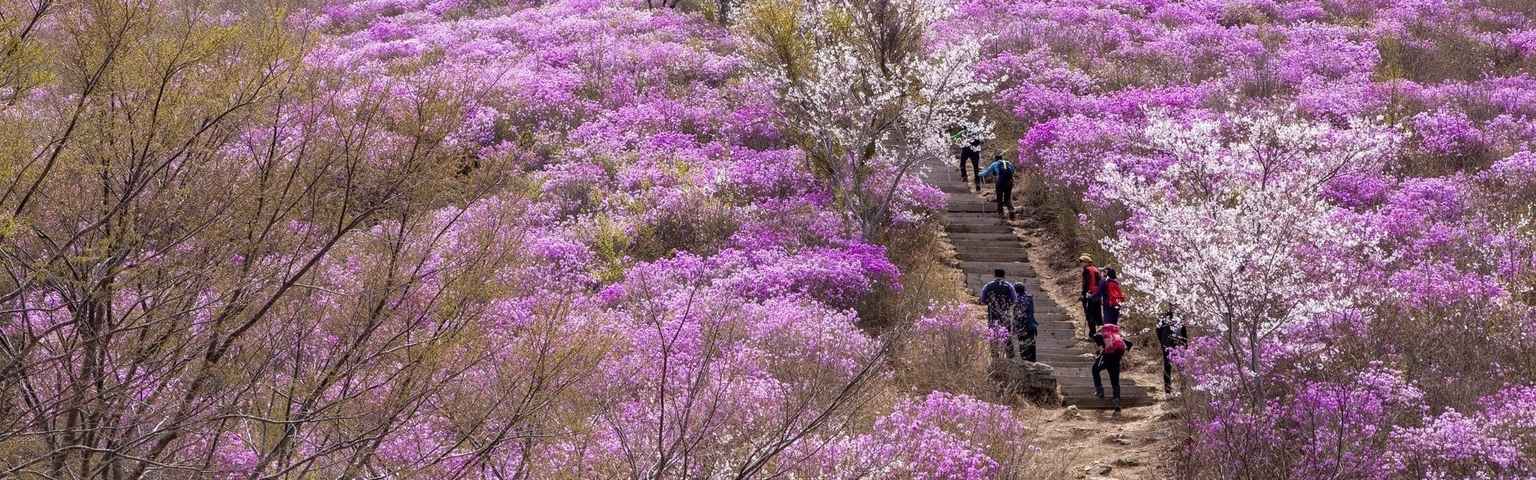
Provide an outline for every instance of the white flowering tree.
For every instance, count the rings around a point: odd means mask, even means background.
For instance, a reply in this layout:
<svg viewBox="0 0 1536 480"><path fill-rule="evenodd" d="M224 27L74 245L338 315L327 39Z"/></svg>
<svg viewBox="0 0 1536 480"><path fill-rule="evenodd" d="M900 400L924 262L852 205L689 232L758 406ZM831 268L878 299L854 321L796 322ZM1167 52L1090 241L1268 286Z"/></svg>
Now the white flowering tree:
<svg viewBox="0 0 1536 480"><path fill-rule="evenodd" d="M1102 172L1102 195L1130 211L1119 237L1105 240L1106 249L1122 262L1125 279L1146 294L1142 301L1177 305L1194 325L1217 336L1233 367L1205 388L1220 390L1234 388L1257 395L1268 341L1327 313L1350 310L1368 293L1351 288L1361 260L1380 256L1373 233L1323 196L1326 185L1341 174L1379 167L1394 143L1395 134L1365 123L1338 130L1322 124L1293 120L1283 113L1238 117L1227 123L1154 119L1146 129L1143 144L1150 167L1138 173L1109 164Z"/></svg>
<svg viewBox="0 0 1536 480"><path fill-rule="evenodd" d="M794 36L809 44L810 57L804 66L786 60L767 66L769 81L783 88L780 97L786 125L807 151L809 163L831 186L841 207L855 218L866 238L877 238L889 221L902 184L921 172L926 161L949 155L949 130L959 127L975 131L990 131L990 126L975 118L978 105L995 86L976 77L973 67L980 55L979 42L969 38L932 39L935 23L951 14L952 6L941 0L837 0L795 5Z"/></svg>

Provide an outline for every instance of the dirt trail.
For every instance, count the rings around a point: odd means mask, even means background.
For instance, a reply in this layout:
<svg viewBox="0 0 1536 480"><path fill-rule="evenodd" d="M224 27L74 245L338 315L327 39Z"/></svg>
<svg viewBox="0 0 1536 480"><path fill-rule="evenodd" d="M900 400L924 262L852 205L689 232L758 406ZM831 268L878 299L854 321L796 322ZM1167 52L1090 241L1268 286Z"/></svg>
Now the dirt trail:
<svg viewBox="0 0 1536 480"><path fill-rule="evenodd" d="M1068 262L1048 260L1077 257L1039 229L1029 227L1032 221L1005 221L996 214L989 184L983 183L984 195L975 194L950 164L934 168L926 181L941 188L948 196L945 219L946 233L958 260L956 267L964 272L967 291L974 293L991 277L993 268L1005 268L1013 281L1024 281L1036 297L1036 314L1041 326L1038 342L1039 361L1054 367L1065 407L1047 407L1031 415L1041 447L1050 459L1063 462L1075 478L1100 479L1170 478L1168 463L1176 443L1171 432L1178 413L1162 400L1160 363L1155 363L1156 339L1149 335L1132 336L1138 347L1129 355L1122 381L1122 414L1116 415L1107 409L1110 403L1094 398L1091 380L1092 346L1086 339L1086 328L1075 299L1075 268ZM1036 206L1020 205L1020 218L1031 218Z"/></svg>

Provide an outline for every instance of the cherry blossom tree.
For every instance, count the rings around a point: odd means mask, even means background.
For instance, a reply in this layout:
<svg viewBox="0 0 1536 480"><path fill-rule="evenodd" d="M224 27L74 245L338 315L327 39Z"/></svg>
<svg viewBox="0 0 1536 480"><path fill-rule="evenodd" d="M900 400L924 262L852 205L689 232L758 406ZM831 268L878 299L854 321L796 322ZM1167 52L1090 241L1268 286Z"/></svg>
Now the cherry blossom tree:
<svg viewBox="0 0 1536 480"><path fill-rule="evenodd" d="M1265 343L1326 313L1358 308L1369 295L1354 288L1359 259L1381 256L1373 232L1350 220L1342 211L1319 194L1332 180L1348 173L1377 170L1391 153L1395 137L1390 130L1363 124L1344 130L1273 115L1231 118L1227 123L1153 118L1139 147L1157 167L1144 174L1127 165L1107 164L1100 176L1102 198L1125 206L1131 213L1118 236L1104 245L1123 265L1127 281L1146 294L1145 301L1153 305L1172 304L1187 312L1194 324L1220 337L1233 368L1230 385L1209 385L1212 389L1237 388L1256 403L1261 398ZM1309 258L1305 265L1298 265L1297 258Z"/></svg>
<svg viewBox="0 0 1536 480"><path fill-rule="evenodd" d="M972 67L979 57L979 43L973 38L938 38L931 32L952 10L947 2L922 0L893 1L806 2L798 14L795 35L811 44L812 53L802 69L795 58L778 57L768 67L770 81L784 90L780 103L785 124L805 150L814 171L829 184L840 206L856 220L865 238L878 238L886 227L907 184L919 176L930 159L948 157L951 146L949 132L958 126L974 131L991 130L975 110L993 85L977 77Z"/></svg>

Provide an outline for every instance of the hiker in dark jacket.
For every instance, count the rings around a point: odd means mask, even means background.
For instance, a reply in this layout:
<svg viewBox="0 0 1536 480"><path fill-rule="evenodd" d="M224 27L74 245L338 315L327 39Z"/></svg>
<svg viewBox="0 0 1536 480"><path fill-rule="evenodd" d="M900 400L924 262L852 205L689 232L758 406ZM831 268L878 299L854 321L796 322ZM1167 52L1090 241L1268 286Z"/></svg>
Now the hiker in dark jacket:
<svg viewBox="0 0 1536 480"><path fill-rule="evenodd" d="M1009 219L1014 216L1015 210L1011 200L1014 176L1016 168L1013 164L1004 159L1001 154L997 154L993 161L981 175L982 179L997 176L996 185L996 194L998 205L998 212L1000 216L1004 214L1005 206Z"/></svg>
<svg viewBox="0 0 1536 480"><path fill-rule="evenodd" d="M1032 296L1028 291L1027 285L1021 281L1013 284L1017 299L1014 305L1014 333L1020 353L1023 359L1032 362L1036 362L1036 336L1038 332L1038 325L1034 312L1034 301Z"/></svg>
<svg viewBox="0 0 1536 480"><path fill-rule="evenodd" d="M1156 331L1162 353L1163 369L1164 393L1171 393L1171 379L1172 365L1170 359L1170 354L1172 349L1184 346L1188 343L1188 332L1183 320L1176 315L1176 311L1173 305L1169 304L1159 318Z"/></svg>
<svg viewBox="0 0 1536 480"><path fill-rule="evenodd" d="M963 182L967 179L966 170L967 161L971 168L971 177L974 181L976 190L980 192L980 160L982 145L981 139L972 139L961 147L959 156L960 164L960 175Z"/></svg>
<svg viewBox="0 0 1536 480"><path fill-rule="evenodd" d="M1102 322L1106 324L1118 324L1120 316L1120 307L1126 299L1118 281L1117 270L1112 267L1106 267L1103 271L1103 277L1098 289L1098 295L1102 308L1103 315Z"/></svg>
<svg viewBox="0 0 1536 480"><path fill-rule="evenodd" d="M979 301L987 307L988 324L989 328L1003 327L1009 329L1009 343L1012 343L1012 334L1010 326L1012 319L1012 308L1017 300L1017 296L1012 284L1005 279L1006 271L997 268L994 272L994 279L982 287L979 296ZM1005 348L1011 355L1012 345L1006 345Z"/></svg>
<svg viewBox="0 0 1536 480"><path fill-rule="evenodd" d="M1099 373L1107 370L1112 388L1114 409L1115 413L1120 413L1120 396L1121 392L1120 383L1121 363L1125 354L1133 345L1130 340L1122 336L1119 326L1115 324L1108 324L1101 326L1098 332L1093 335L1093 339L1097 346L1097 357L1092 368L1092 372L1096 396L1100 399L1104 398L1104 394Z"/></svg>
<svg viewBox="0 0 1536 480"><path fill-rule="evenodd" d="M1082 276L1080 288L1080 301L1082 302L1084 315L1088 326L1087 331L1088 335L1092 336L1102 324L1102 303L1099 298L1099 289L1101 274L1090 255L1083 253L1078 259L1082 266Z"/></svg>

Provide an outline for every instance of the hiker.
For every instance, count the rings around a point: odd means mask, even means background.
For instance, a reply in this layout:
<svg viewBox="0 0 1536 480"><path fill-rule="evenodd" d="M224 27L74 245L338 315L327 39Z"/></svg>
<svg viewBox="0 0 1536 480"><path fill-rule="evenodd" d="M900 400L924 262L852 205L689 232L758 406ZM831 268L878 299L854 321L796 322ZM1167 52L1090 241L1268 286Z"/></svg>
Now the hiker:
<svg viewBox="0 0 1536 480"><path fill-rule="evenodd" d="M1172 365L1170 359L1171 350L1186 345L1188 341L1188 333L1183 320L1176 315L1175 307L1171 304L1167 304L1165 311L1159 318L1156 331L1157 337L1162 351L1163 369L1164 392L1171 395L1171 379Z"/></svg>
<svg viewBox="0 0 1536 480"><path fill-rule="evenodd" d="M1012 349L1012 330L1009 325L1012 320L1011 310L1017 300L1016 292L1012 284L1005 279L1006 275L1005 270L997 269L994 272L994 279L982 287L979 300L983 304L987 306L988 327L993 328L1002 326L1010 331L1006 350L1011 357Z"/></svg>
<svg viewBox="0 0 1536 480"><path fill-rule="evenodd" d="M1036 338L1038 331L1038 325L1034 311L1034 301L1025 283L1021 281L1013 284L1016 295L1016 301L1013 308L1013 322L1014 332L1020 355L1024 359L1031 362L1036 362Z"/></svg>
<svg viewBox="0 0 1536 480"><path fill-rule="evenodd" d="M1002 154L997 154L993 161L981 175L983 178L997 176L996 184L996 193L998 205L998 215L1003 215L1006 206L1008 218L1013 218L1015 211L1012 201L1013 178L1017 168L1011 163L1004 159Z"/></svg>
<svg viewBox="0 0 1536 480"><path fill-rule="evenodd" d="M1101 301L1103 315L1102 320L1104 324L1119 324L1120 308L1125 299L1124 295L1117 278L1117 270L1107 266L1103 271L1103 278L1098 289L1099 300Z"/></svg>
<svg viewBox="0 0 1536 480"><path fill-rule="evenodd" d="M1121 388L1120 383L1121 363L1125 354L1133 345L1129 339L1123 337L1119 326L1115 324L1106 324L1101 327L1093 337L1097 347L1097 357L1092 368L1094 386L1097 398L1104 399L1104 394L1099 372L1107 370L1112 389L1114 411L1119 414Z"/></svg>
<svg viewBox="0 0 1536 480"><path fill-rule="evenodd" d="M960 164L960 175L963 183L967 178L966 173L966 166L968 160L971 168L971 178L973 178L976 190L979 192L981 187L979 174L980 170L979 164L981 155L982 143L980 139L971 139L967 144L961 147L959 156Z"/></svg>
<svg viewBox="0 0 1536 480"><path fill-rule="evenodd" d="M1102 323L1102 309L1099 297L1100 272L1089 254L1083 253L1078 259L1082 266L1082 278L1080 290L1080 296L1086 321L1088 325L1088 335L1093 335Z"/></svg>

